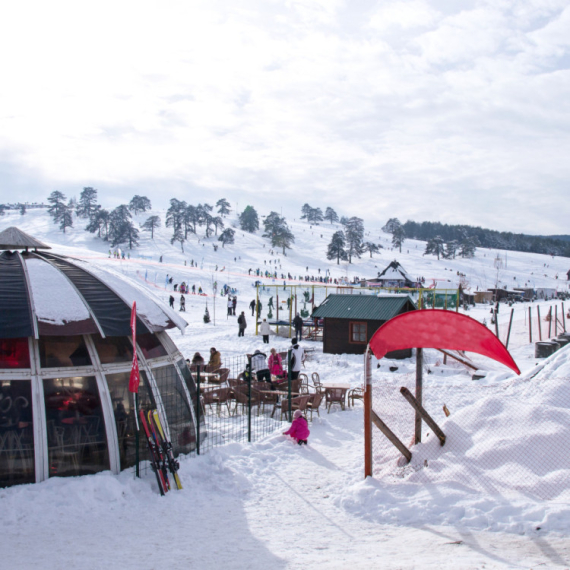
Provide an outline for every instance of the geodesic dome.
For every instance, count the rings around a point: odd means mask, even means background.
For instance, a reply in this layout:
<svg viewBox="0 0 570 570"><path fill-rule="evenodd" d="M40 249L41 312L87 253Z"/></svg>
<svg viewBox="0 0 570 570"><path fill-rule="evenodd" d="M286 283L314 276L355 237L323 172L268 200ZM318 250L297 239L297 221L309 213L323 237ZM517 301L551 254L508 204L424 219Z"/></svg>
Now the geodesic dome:
<svg viewBox="0 0 570 570"><path fill-rule="evenodd" d="M130 327L130 314L133 301L137 304L137 350L141 375L138 408L159 410L176 455L193 451L196 443L195 416L196 390L184 359L165 330L176 326L183 331L188 323L135 283L125 280L121 275L80 260L44 252L32 251L4 251L0 256L0 486L43 481L49 477L89 474L109 469L115 473L134 465L136 454L136 429L133 396L128 390L133 351ZM147 458L146 447L139 443L140 459ZM16 249L27 246L15 243ZM0 240L2 247L11 246Z"/></svg>

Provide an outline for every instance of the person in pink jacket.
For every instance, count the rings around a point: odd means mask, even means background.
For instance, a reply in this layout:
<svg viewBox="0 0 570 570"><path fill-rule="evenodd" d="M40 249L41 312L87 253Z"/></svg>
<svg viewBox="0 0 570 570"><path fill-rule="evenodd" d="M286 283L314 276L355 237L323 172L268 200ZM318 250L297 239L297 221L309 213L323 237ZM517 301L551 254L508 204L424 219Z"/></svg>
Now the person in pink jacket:
<svg viewBox="0 0 570 570"><path fill-rule="evenodd" d="M284 371L282 365L282 359L279 353L277 353L275 348L271 348L271 353L268 360L268 364L270 372L273 375L280 377L284 376Z"/></svg>
<svg viewBox="0 0 570 570"><path fill-rule="evenodd" d="M307 444L307 440L310 433L307 420L303 416L301 410L296 410L293 415L293 421L290 428L283 435L288 435L294 439L299 445Z"/></svg>

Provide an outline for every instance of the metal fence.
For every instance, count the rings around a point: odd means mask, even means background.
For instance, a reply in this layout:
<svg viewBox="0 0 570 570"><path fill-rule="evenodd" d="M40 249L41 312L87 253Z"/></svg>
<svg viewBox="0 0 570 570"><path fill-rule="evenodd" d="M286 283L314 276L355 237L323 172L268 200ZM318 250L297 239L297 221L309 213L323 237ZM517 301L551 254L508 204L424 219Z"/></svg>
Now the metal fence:
<svg viewBox="0 0 570 570"><path fill-rule="evenodd" d="M558 378L556 371L550 374L542 372L543 367L549 366L548 362L526 376L488 385L466 378L459 381L452 370L424 365L423 407L443 431L447 439L442 447L435 431L423 424L421 443L415 444L415 411L402 393L402 387L415 394L416 372L396 373L372 380L372 409L411 454L410 462L376 426L372 426L372 475L388 486L405 486L409 493L440 487L448 492L452 489L464 489L466 493L511 497L517 494L539 501L560 500L569 485L570 455L563 450L570 433L570 392L566 378Z"/></svg>
<svg viewBox="0 0 570 570"><path fill-rule="evenodd" d="M253 442L271 433L281 426L281 399L290 396L278 393L284 390L273 390L270 383L257 381L251 369L251 358L245 355L225 359L223 366L220 370L209 371L207 367L194 367L193 374L198 396L196 408L196 416L199 427L197 453L204 453L216 446L234 441ZM290 382L286 381L283 385L290 386Z"/></svg>

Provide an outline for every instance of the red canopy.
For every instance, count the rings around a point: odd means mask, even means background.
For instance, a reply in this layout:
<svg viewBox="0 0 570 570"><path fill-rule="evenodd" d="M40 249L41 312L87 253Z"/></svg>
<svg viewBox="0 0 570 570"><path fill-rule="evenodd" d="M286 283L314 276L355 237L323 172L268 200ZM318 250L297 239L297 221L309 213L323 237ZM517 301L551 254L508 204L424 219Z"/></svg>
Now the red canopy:
<svg viewBox="0 0 570 570"><path fill-rule="evenodd" d="M472 318L455 312L442 310L419 310L409 312L396 316L384 324L375 332L370 341L370 347L375 356L379 359L390 351L412 348L433 348L470 351L489 357L507 366L520 375L520 371L510 354L502 343L492 332L479 322Z"/></svg>

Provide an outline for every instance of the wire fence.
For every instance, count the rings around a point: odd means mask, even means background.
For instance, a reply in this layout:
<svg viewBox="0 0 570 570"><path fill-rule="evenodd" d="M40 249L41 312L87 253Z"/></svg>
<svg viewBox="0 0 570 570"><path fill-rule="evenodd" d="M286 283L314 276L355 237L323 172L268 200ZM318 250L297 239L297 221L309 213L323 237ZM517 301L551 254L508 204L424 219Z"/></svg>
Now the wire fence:
<svg viewBox="0 0 570 570"><path fill-rule="evenodd" d="M538 501L549 500L567 500L570 481L570 455L565 451L570 433L570 386L566 378L558 378L556 372L550 374L537 371L524 377L490 385L468 379L458 379L450 369L448 376L436 373L432 366L423 369L423 407L443 432L446 441L442 446L437 432L422 421L421 443L415 441L416 412L402 393L402 387L416 394L416 372L393 374L372 380L372 409L412 456L410 461L377 426L372 425L372 456L373 476L387 485L406 486L406 493L439 492L450 494L460 491L471 495L512 497L516 494Z"/></svg>
<svg viewBox="0 0 570 570"><path fill-rule="evenodd" d="M204 453L216 446L231 442L253 442L271 433L281 426L281 401L288 396L282 393L283 389L277 390L274 383L260 380L251 368L251 358L247 355L225 358L223 367L213 371L206 367L193 367L192 375L196 384L199 405L196 406L196 416L199 426L197 453ZM282 388L288 389L289 383L284 378Z"/></svg>

